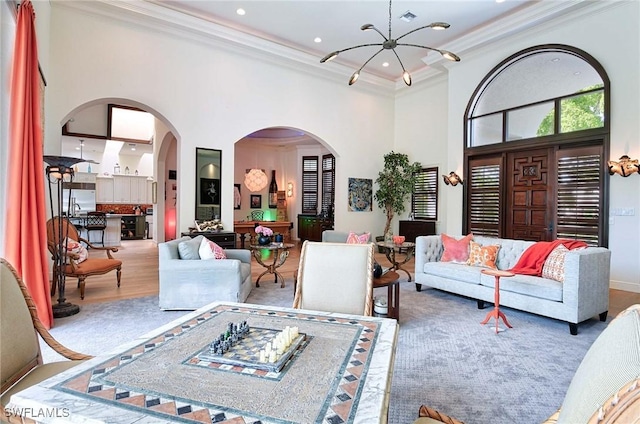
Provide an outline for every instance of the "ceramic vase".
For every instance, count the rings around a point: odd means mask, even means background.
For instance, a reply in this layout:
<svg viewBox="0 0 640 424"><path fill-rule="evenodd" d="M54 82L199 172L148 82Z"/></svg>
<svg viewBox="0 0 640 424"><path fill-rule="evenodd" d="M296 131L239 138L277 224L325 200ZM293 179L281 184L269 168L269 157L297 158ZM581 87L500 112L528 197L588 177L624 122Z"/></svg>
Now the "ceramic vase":
<svg viewBox="0 0 640 424"><path fill-rule="evenodd" d="M269 245L271 242L271 238L267 236L259 235L257 240L259 245Z"/></svg>

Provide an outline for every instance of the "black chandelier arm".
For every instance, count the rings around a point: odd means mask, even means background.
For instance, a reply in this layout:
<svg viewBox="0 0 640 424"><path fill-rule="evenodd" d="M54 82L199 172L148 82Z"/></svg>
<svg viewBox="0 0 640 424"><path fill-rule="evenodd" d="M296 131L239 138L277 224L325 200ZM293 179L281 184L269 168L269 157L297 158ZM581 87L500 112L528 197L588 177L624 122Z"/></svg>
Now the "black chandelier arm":
<svg viewBox="0 0 640 424"><path fill-rule="evenodd" d="M385 49L381 49L373 55L358 69L357 73L358 73L374 58Z"/></svg>
<svg viewBox="0 0 640 424"><path fill-rule="evenodd" d="M423 29L432 28L437 24L443 26L444 29L448 28L450 24L440 23L431 23L431 24L420 27L417 28L412 30L397 38L396 41L397 41L415 32L419 31Z"/></svg>
<svg viewBox="0 0 640 424"><path fill-rule="evenodd" d="M393 50L392 50L397 59L400 64L403 71L404 72L406 72L406 70L399 56L395 50L394 48Z"/></svg>
<svg viewBox="0 0 640 424"><path fill-rule="evenodd" d="M375 31L382 36L385 41L386 41L390 40L378 29L372 24L364 24L366 25L362 25L360 29L363 31L369 30L373 30Z"/></svg>
<svg viewBox="0 0 640 424"><path fill-rule="evenodd" d="M330 53L319 61L322 63L324 63L333 59L341 53L351 50L363 47L376 46L382 46L382 43L368 43L370 44L365 44L354 46L340 50Z"/></svg>

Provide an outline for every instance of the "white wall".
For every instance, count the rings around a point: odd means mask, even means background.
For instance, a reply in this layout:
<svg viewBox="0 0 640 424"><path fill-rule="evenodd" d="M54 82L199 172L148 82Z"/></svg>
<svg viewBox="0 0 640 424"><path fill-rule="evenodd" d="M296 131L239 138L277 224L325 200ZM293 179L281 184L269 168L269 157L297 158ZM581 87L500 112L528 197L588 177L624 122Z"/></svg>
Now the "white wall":
<svg viewBox="0 0 640 424"><path fill-rule="evenodd" d="M259 129L275 126L298 128L321 140L346 163L352 176L374 179L393 138L393 99L351 88L346 85L318 79L301 72L280 67L265 61L261 62L208 45L186 41L179 36L150 31L139 26L91 16L66 7L54 2L52 17L51 52L52 61L51 94L53 105L46 130L52 134L59 133L63 118L77 106L96 99L116 97L135 100L161 113L175 129L179 141L178 162L179 222L177 231L186 231L194 215L195 193L192 170L195 165L195 146L223 150L222 179L231 182L235 173L233 160L234 142ZM229 224L233 219L233 184L225 184L222 190L223 199L230 199L223 203L222 221ZM357 217L359 226L373 228L382 227L383 213L379 212ZM338 212L335 226L347 228L356 220ZM337 194L346 201L346 187L339 187ZM364 150L368 159L362 160Z"/></svg>
<svg viewBox="0 0 640 424"><path fill-rule="evenodd" d="M463 158L463 120L465 108L476 87L490 70L505 58L527 47L549 43L570 45L582 49L598 60L608 73L611 83L611 158L616 159L627 153L633 158L640 158L640 86L638 81L640 44L639 22L640 2L619 2L604 10L584 16L574 15L559 22L550 22L514 37L509 37L486 48L476 50L462 57L462 61L448 66L448 111L441 111L430 107L444 87L435 86L398 98L396 115L415 125L402 125L400 119L396 117L396 145L415 137L415 126L427 120L430 133L442 135L442 127L446 127L447 153L445 171L461 171ZM610 227L609 246L612 252L611 275L612 287L640 292L640 196L640 175L633 175L627 179L613 175L610 180L610 208L630 208L635 210L635 216L614 216ZM454 187L441 187L440 200L448 216L439 228L443 232L460 234L462 226L462 191ZM426 161L419 156L431 156L445 147L432 137L422 139L433 144L420 148L417 160ZM616 31L606 30L603 22L615 23Z"/></svg>

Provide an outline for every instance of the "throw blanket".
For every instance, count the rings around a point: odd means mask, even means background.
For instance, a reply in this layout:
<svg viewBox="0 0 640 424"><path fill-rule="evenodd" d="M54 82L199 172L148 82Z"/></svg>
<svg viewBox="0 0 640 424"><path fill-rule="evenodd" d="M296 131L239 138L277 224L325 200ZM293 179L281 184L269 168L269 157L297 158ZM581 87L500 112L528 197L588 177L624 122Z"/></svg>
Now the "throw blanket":
<svg viewBox="0 0 640 424"><path fill-rule="evenodd" d="M558 239L553 241L545 241L537 242L525 250L520 258L514 267L508 270L516 274L530 275L537 276L541 276L544 264L549 254L560 244L562 244L570 250L588 246L585 242L577 240Z"/></svg>

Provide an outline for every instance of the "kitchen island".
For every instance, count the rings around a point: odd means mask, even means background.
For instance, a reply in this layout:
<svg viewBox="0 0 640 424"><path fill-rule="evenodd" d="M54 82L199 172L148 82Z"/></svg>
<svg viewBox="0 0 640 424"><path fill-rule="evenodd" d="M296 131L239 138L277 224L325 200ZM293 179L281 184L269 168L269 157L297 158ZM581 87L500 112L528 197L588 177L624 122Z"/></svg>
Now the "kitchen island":
<svg viewBox="0 0 640 424"><path fill-rule="evenodd" d="M104 246L121 246L121 219L122 215L116 214L106 214L106 220L107 224L104 236ZM80 235L84 239L89 240L87 232L85 228L86 222L86 214L80 214L69 219L72 224L77 228ZM97 231L93 231L91 244L100 244L100 237L96 236Z"/></svg>

